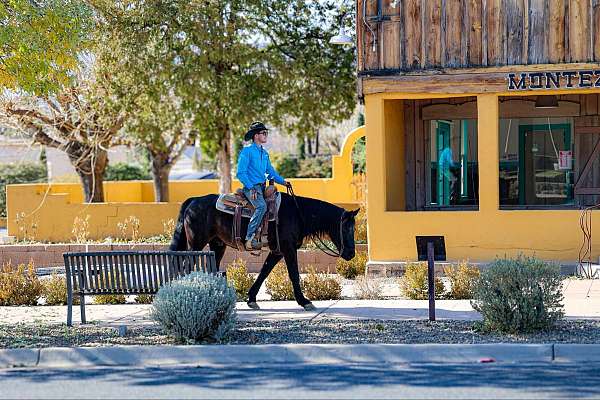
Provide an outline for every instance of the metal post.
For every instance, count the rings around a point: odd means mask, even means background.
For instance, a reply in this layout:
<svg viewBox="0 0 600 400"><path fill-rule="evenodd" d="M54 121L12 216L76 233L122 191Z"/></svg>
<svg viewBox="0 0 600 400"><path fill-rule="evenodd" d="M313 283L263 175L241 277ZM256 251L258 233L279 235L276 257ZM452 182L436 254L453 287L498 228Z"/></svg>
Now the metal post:
<svg viewBox="0 0 600 400"><path fill-rule="evenodd" d="M429 310L429 321L435 321L435 293L434 270L434 244L430 240L427 244L428 271L428 288Z"/></svg>

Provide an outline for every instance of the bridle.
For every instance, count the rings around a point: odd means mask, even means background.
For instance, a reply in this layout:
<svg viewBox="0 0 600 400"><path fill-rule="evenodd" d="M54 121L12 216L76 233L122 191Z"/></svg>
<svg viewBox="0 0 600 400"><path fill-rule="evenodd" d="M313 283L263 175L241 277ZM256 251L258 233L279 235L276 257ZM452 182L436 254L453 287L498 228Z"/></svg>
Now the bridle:
<svg viewBox="0 0 600 400"><path fill-rule="evenodd" d="M340 221L339 226L340 250L333 249L317 235L311 236L311 240L315 247L321 251L325 254L332 257L341 257L344 251L344 242L342 233L343 223L343 212ZM297 201L296 196L291 186L287 186L287 192L293 199L299 215L304 227L306 224L303 216Z"/></svg>

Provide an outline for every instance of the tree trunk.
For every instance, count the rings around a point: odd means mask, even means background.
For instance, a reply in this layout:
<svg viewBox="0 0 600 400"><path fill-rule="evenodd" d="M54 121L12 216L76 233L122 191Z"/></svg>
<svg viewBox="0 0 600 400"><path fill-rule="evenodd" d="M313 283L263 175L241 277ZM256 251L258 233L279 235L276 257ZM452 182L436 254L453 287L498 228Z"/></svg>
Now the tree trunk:
<svg viewBox="0 0 600 400"><path fill-rule="evenodd" d="M318 155L319 153L319 131L317 128L315 136L315 155Z"/></svg>
<svg viewBox="0 0 600 400"><path fill-rule="evenodd" d="M169 163L169 158L168 154L153 154L151 151L151 165L154 188L155 202L169 202L169 181L168 177L173 164Z"/></svg>
<svg viewBox="0 0 600 400"><path fill-rule="evenodd" d="M232 179L231 156L231 134L228 126L223 128L223 135L221 139L219 149L217 154L218 164L218 170L220 178L219 185L219 193L231 193L232 189Z"/></svg>
<svg viewBox="0 0 600 400"><path fill-rule="evenodd" d="M84 194L85 202L92 203L104 202L103 180L105 171L108 164L108 158L106 150L98 150L94 157L89 156L82 160L74 155L69 154L76 171L80 178L82 185ZM76 159L76 163L72 161Z"/></svg>

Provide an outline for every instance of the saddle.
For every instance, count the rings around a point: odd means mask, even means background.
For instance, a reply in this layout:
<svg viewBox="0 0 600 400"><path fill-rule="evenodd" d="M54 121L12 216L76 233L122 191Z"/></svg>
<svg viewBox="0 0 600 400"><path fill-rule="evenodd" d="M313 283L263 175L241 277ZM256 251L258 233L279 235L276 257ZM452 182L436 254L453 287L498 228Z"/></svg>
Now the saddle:
<svg viewBox="0 0 600 400"><path fill-rule="evenodd" d="M242 218L250 219L256 209L253 206L246 197L242 189L238 189L236 192L229 194L220 194L216 204L216 210L233 215L232 234L232 242L239 251L244 251L245 247L241 232L241 224ZM278 212L281 202L281 196L274 184L270 184L264 191L264 198L267 206L267 210L256 233L256 237L263 247L269 244L267 238L268 230L268 221L275 221L278 225ZM276 230L277 242L277 248L279 248L279 241L277 228Z"/></svg>

